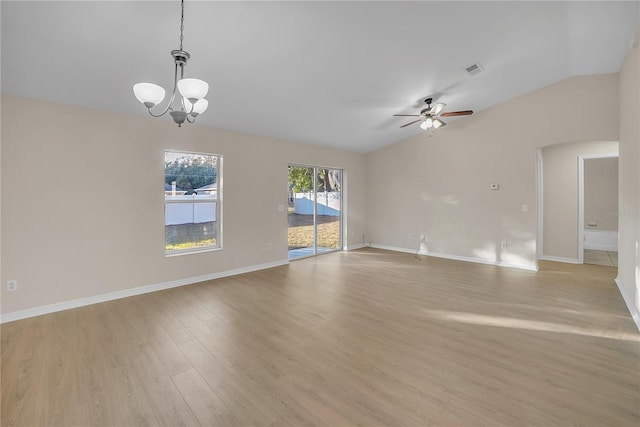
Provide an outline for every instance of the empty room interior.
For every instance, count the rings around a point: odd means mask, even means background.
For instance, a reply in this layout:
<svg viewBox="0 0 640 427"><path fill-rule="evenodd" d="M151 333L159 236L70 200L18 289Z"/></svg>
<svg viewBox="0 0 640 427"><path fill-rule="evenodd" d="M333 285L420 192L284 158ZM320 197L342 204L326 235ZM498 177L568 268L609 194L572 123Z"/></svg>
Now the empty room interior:
<svg viewBox="0 0 640 427"><path fill-rule="evenodd" d="M640 426L640 1L371 1L1 1L1 27L0 242L1 425L12 426L196 426L458 426Z"/></svg>

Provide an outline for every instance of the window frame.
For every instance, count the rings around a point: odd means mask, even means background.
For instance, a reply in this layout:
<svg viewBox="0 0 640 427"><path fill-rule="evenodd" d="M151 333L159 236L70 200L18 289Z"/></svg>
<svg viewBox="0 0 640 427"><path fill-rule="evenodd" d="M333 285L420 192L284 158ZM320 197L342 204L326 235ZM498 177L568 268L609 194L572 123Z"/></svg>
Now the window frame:
<svg viewBox="0 0 640 427"><path fill-rule="evenodd" d="M164 213L163 218L165 234L164 243L164 247L165 257L170 257L222 250L223 246L222 241L222 173L223 156L220 154L192 151L164 149L164 160L163 169L166 164L167 154L183 155L207 156L216 158L216 177L215 181L216 187L216 199L201 199L199 200L194 197L192 200L178 200L168 201L165 192L163 203ZM166 250L167 242L166 234L167 220L167 204L195 203L200 204L209 203L214 200L215 206L215 210L216 244L185 249ZM166 171L163 170L163 184L166 184Z"/></svg>

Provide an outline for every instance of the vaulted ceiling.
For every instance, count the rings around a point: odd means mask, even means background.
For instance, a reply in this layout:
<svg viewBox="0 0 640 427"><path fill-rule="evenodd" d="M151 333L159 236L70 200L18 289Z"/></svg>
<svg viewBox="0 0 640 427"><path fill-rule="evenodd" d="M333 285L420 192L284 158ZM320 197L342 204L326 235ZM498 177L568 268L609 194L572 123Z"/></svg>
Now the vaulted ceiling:
<svg viewBox="0 0 640 427"><path fill-rule="evenodd" d="M198 120L201 125L236 130L296 141L367 152L423 131L417 126L398 128L406 122L392 114L417 112L426 96L447 104L446 111L469 109L478 111L552 83L577 75L618 72L640 19L640 1L498 2L470 1L354 2L187 1L185 5L184 49L191 53L185 76L201 78L210 84L209 109ZM179 46L180 1L42 1L1 1L2 92L87 107L146 116L146 110L133 96L132 85L141 81L154 82L170 90L174 66L169 52ZM482 65L484 72L471 76L464 69L475 62ZM477 120L474 116L447 120L453 125L456 120Z"/></svg>

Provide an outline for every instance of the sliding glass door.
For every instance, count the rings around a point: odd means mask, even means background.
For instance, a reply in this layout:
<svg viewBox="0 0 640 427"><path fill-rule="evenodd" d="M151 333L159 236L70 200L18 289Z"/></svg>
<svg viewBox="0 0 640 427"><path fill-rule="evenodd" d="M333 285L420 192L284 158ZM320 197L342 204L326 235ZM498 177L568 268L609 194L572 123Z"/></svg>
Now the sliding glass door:
<svg viewBox="0 0 640 427"><path fill-rule="evenodd" d="M289 184L288 221L289 225L288 232L289 259L294 259L342 249L342 170L314 166L288 165Z"/></svg>

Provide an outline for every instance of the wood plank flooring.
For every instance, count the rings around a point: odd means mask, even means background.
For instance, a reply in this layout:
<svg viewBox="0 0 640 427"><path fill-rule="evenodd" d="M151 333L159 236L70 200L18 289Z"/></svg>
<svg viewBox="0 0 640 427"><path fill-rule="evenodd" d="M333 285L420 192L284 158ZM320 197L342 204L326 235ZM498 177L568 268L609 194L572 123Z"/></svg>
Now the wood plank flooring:
<svg viewBox="0 0 640 427"><path fill-rule="evenodd" d="M587 264L601 265L603 266L618 267L618 251L608 251L594 250L584 249L584 263Z"/></svg>
<svg viewBox="0 0 640 427"><path fill-rule="evenodd" d="M304 425L429 426L473 425L488 426L640 426L640 338L614 282L616 268L546 262L535 272L368 249L304 259L281 267L13 322L1 325L1 421L3 426L167 425L248 426Z"/></svg>

